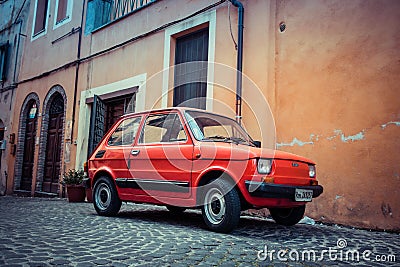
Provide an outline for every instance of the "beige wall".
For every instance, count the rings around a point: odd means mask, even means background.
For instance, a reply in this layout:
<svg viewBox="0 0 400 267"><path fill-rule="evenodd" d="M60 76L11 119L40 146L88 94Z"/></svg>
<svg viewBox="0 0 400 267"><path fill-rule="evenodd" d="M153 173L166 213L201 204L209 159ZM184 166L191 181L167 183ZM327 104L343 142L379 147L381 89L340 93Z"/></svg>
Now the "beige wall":
<svg viewBox="0 0 400 267"><path fill-rule="evenodd" d="M26 32L28 14L29 12L29 0L25 1L19 0L13 0L9 1L3 1L0 5L0 12L1 16L0 21L0 44L2 45L8 42L9 46L8 50L6 68L6 79L0 82L0 119L1 123L4 128L4 139L6 143L6 147L0 154L0 195L6 194L6 188L7 180L10 176L8 172L8 162L11 151L10 137L14 118L14 106L15 93L17 90L17 81L23 48L25 42L25 38L22 34Z"/></svg>
<svg viewBox="0 0 400 267"><path fill-rule="evenodd" d="M38 170L37 166L40 149L46 149L39 146L44 112L43 108L44 106L44 102L51 88L58 85L65 90L67 106L65 107L65 112L64 139L62 143L62 153L63 153L61 165L61 173L62 173L70 168L74 168L75 162L74 163L75 149L72 145L70 154L68 155L66 151L66 143L71 140L68 136L67 132L70 132L67 125L71 125L72 119L72 114L73 92L75 71L74 68L58 72L57 72L50 76L37 80L32 81L28 83L24 83L19 85L15 101L15 113L19 115L22 109L23 103L27 95L31 93L36 93L38 96L40 101L38 111L38 115L34 156L35 161L35 165L33 169L33 185L35 185L38 174ZM9 177L14 178L14 166L16 157L9 155L8 169ZM20 127L19 122L19 116L15 116L13 125L12 132L16 134L16 140L18 140L18 131ZM7 191L12 194L14 187L14 180L10 179L7 185ZM39 189L33 187L32 192ZM65 162L68 158L70 158L70 162ZM23 151L17 151L17 153L23 153Z"/></svg>
<svg viewBox="0 0 400 267"><path fill-rule="evenodd" d="M81 21L82 5L82 1L73 1L73 5L71 21L55 28L54 23L55 9L56 1L50 1L48 17L46 29L46 34L36 37L32 35L32 25L36 0L31 0L29 17L26 35L26 42L23 57L23 63L20 70L19 81L23 81L55 69L75 60L77 56L77 50L78 32L72 31L79 28Z"/></svg>
<svg viewBox="0 0 400 267"><path fill-rule="evenodd" d="M75 73L75 65L63 68L63 66L76 60L77 58L78 37L79 33L75 30L80 27L82 8L82 1L73 1L71 20L57 27L54 25L55 9L56 1L50 1L48 17L46 28L46 33L37 37L33 36L32 32L32 28L35 0L26 3L29 10L28 22L26 27L24 47L21 60L22 63L19 69L18 82L18 87L15 91L14 112L12 127L8 133L16 133L16 140L18 140L18 132L21 126L19 123L19 118L24 101L28 95L33 92L37 94L39 98L38 120L36 134L36 142L34 155L35 163L33 170L33 185L35 184L38 173L39 146L41 133L43 113L43 104L51 88L58 85L62 87L66 95L65 117L64 134L64 139L62 142L62 152L61 173L68 168L74 168L75 162L70 160L75 154L75 147L68 144L71 141L68 133L70 132L69 125L72 125L72 121ZM12 194L14 187L16 156L8 155L8 169L9 179L7 185L7 192ZM33 186L32 190L40 190ZM24 153L18 149L17 153ZM53 72L56 68L58 71Z"/></svg>
<svg viewBox="0 0 400 267"><path fill-rule="evenodd" d="M261 139L266 147L277 145L279 149L309 157L317 162L318 177L325 190L324 194L308 206L307 215L317 220L370 228L399 229L399 187L400 183L399 154L400 110L398 98L400 74L398 45L400 37L399 25L400 5L398 1L348 1L340 0L322 1L304 0L282 1L243 0L245 11L244 52L243 123L255 139ZM92 54L148 32L171 21L183 18L217 1L199 1L159 1L127 17L82 37L82 57L87 59L80 64L74 133L71 160L76 156L76 167L73 162L65 166L80 168L84 133L80 132L79 117L85 96L100 88L112 88L112 84L125 80L134 81L133 87L141 84L135 77L146 77L147 85L139 90L145 91L143 107L147 109L163 105L162 95L165 84L171 85L171 75L157 75L164 67L173 65L173 53L174 35L169 35L170 27L161 30L104 54L91 58ZM231 37L228 16L228 4L224 3L206 13L173 26L187 30L203 19L215 37L209 48L218 64L214 66L211 82L220 83L224 86L214 86L212 110L234 115L236 80L236 51ZM26 79L75 60L78 34L75 34L52 45L50 41L80 25L81 1L75 1L74 18L69 25L30 43L24 54L24 65L20 79ZM42 100L53 84L62 84L68 96L68 109L67 120L72 120L73 85L75 69L73 68L24 84L18 94L17 110L28 92L35 89ZM231 5L230 10L233 37L237 36L237 10ZM283 21L288 28L281 33L278 26ZM170 50L166 52L167 42L171 42ZM171 105L171 98L167 98L167 106Z"/></svg>

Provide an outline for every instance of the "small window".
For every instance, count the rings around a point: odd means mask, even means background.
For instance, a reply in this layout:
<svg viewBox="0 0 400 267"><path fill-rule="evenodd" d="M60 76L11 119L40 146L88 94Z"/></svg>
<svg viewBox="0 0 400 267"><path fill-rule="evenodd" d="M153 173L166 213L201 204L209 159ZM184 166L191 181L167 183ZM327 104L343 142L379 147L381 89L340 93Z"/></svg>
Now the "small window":
<svg viewBox="0 0 400 267"><path fill-rule="evenodd" d="M73 1L69 0L57 0L56 2L54 24L54 28L55 28L71 21Z"/></svg>
<svg viewBox="0 0 400 267"><path fill-rule="evenodd" d="M108 145L111 146L132 145L135 139L136 134L140 124L141 118L142 117L137 117L133 118L124 119L112 134L108 141Z"/></svg>
<svg viewBox="0 0 400 267"><path fill-rule="evenodd" d="M62 21L67 18L67 10L68 0L58 0L57 7L57 18L56 23L58 23Z"/></svg>
<svg viewBox="0 0 400 267"><path fill-rule="evenodd" d="M36 103L33 103L33 104L29 111L29 119L34 119L36 117L37 113L37 108Z"/></svg>
<svg viewBox="0 0 400 267"><path fill-rule="evenodd" d="M36 0L36 4L35 17L34 24L33 35L36 35L45 31L47 22L48 4L48 0Z"/></svg>
<svg viewBox="0 0 400 267"><path fill-rule="evenodd" d="M179 117L177 113L168 113L170 114L150 115L147 119L140 140L141 143L154 143L169 142L186 141L187 137L184 129Z"/></svg>
<svg viewBox="0 0 400 267"><path fill-rule="evenodd" d="M0 80L2 81L6 80L7 59L8 47L9 47L8 42L6 44L0 45Z"/></svg>

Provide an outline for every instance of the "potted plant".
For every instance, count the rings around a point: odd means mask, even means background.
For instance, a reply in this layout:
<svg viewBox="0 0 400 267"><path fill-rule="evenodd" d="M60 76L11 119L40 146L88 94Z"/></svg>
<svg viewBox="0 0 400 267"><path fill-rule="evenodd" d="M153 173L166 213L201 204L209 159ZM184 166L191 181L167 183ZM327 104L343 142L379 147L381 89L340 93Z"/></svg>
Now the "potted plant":
<svg viewBox="0 0 400 267"><path fill-rule="evenodd" d="M83 202L85 199L86 194L85 192L85 188L83 184L84 173L83 170L79 170L71 169L69 171L64 173L63 175L63 179L62 183L66 186L67 190L67 194L69 202Z"/></svg>

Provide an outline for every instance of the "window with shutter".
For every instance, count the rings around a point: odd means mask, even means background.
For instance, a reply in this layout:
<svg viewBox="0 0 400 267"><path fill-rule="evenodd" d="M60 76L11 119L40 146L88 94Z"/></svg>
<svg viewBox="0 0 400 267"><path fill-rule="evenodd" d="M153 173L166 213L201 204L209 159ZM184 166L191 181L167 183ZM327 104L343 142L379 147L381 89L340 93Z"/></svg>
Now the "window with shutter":
<svg viewBox="0 0 400 267"><path fill-rule="evenodd" d="M175 85L173 99L173 106L184 106L202 109L206 109L207 81L207 75L208 45L209 32L208 28L203 29L178 38L176 40L175 65Z"/></svg>

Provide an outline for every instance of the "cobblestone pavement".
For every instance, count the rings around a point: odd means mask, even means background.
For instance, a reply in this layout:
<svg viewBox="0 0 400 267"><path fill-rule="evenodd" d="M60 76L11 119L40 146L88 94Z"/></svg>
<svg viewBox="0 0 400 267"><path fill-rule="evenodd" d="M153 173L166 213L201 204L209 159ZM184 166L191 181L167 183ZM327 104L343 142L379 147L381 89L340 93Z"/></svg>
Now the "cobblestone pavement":
<svg viewBox="0 0 400 267"><path fill-rule="evenodd" d="M70 203L62 199L24 198L6 196L0 198L0 266L160 266L334 266L354 265L361 266L400 266L400 235L395 233L376 232L333 226L299 224L293 227L284 227L276 225L272 221L242 216L239 227L230 234L218 234L206 230L199 211L187 211L181 215L174 215L162 207L144 205L124 204L118 217L98 217L91 203ZM387 262L377 262L381 259Z"/></svg>

